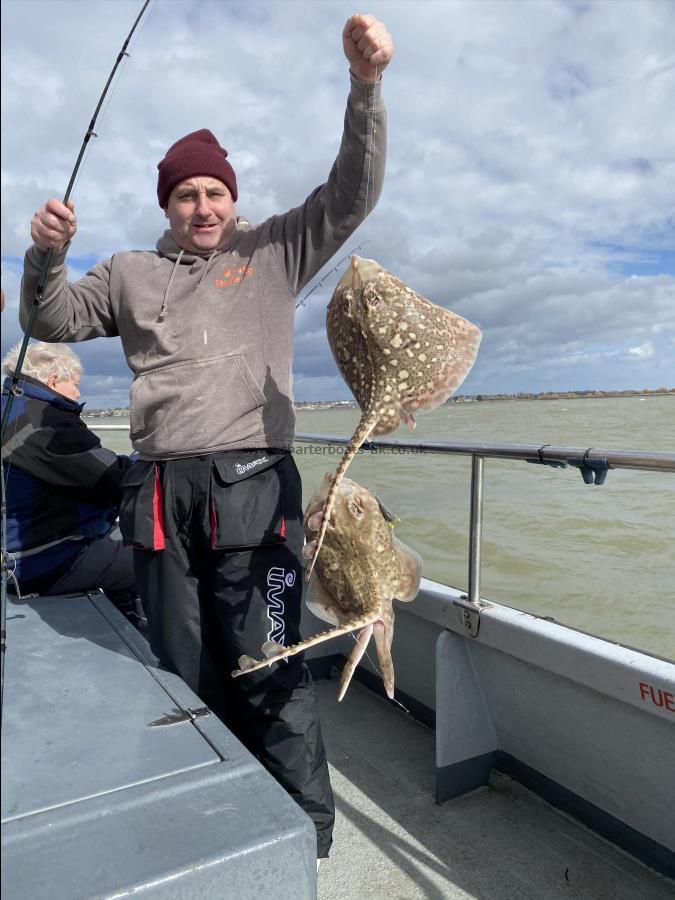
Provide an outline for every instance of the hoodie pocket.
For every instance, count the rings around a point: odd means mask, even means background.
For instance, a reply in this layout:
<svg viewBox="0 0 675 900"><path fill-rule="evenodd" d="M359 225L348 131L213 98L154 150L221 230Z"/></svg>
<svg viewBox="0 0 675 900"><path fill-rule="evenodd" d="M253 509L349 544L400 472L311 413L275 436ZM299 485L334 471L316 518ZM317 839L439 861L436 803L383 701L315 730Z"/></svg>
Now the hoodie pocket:
<svg viewBox="0 0 675 900"><path fill-rule="evenodd" d="M284 515L284 502L283 467L281 463L287 454L258 451L244 451L213 456L211 488L211 545L213 549L247 549L285 542L286 526Z"/></svg>
<svg viewBox="0 0 675 900"><path fill-rule="evenodd" d="M170 457L206 452L260 433L265 396L255 380L243 354L235 353L221 355L178 363L151 370L135 379L131 391L131 437L136 450L151 457Z"/></svg>

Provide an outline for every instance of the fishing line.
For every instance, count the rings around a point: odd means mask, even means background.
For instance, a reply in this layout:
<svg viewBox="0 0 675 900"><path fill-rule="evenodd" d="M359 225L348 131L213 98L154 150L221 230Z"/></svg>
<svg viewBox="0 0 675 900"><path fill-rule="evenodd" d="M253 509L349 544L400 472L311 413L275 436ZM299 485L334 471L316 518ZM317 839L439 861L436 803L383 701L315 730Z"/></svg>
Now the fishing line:
<svg viewBox="0 0 675 900"><path fill-rule="evenodd" d="M367 658L375 672L381 678L383 678L382 673L372 659L366 649L364 652L365 657ZM407 715L412 716L410 710L397 700L395 697L391 698L386 698L402 709ZM357 638L352 631L350 635L353 639L356 644L357 642Z"/></svg>
<svg viewBox="0 0 675 900"><path fill-rule="evenodd" d="M132 29L130 36L134 35L133 40L130 40L127 46L127 51L125 52L118 71L118 76L112 85L112 88L107 97L104 104L101 108L99 119L99 123L103 123L105 120L116 92L122 80L122 76L130 58L131 52L139 41L143 31L146 27L151 18L152 11L144 18L136 32ZM88 146L87 156L91 148ZM142 17L143 9L138 18Z"/></svg>
<svg viewBox="0 0 675 900"><path fill-rule="evenodd" d="M101 109L99 120L99 125L104 123L111 103L121 79L121 75L128 59L125 58L120 66L120 77L115 81L104 105ZM75 189L79 184L88 158L94 145L88 141L79 169L71 187L71 193L75 193ZM93 132L92 136L98 138L98 134Z"/></svg>
<svg viewBox="0 0 675 900"><path fill-rule="evenodd" d="M7 568L6 564L6 573L8 577L13 579L16 585L17 583L14 572L16 571L17 563L16 559L13 554L8 552L6 555L7 564L8 562L12 567L11 569Z"/></svg>
<svg viewBox="0 0 675 900"><path fill-rule="evenodd" d="M295 309L305 306L305 303L308 298L314 291L323 286L325 282L345 261L349 260L354 253L371 241L366 240L348 252L346 256L342 257L336 264L318 283L314 285L296 305Z"/></svg>
<svg viewBox="0 0 675 900"><path fill-rule="evenodd" d="M105 122L114 97L122 80L122 76L130 58L131 52L138 42L151 17L152 11L142 21L134 36L133 40L129 43L127 52L125 53L118 70L118 75L113 84L101 109L98 119L99 128ZM81 177L86 167L86 163L93 147L93 143L88 143L77 175L73 183L71 193L75 193L75 188L79 186ZM92 136L99 137L98 132Z"/></svg>
<svg viewBox="0 0 675 900"><path fill-rule="evenodd" d="M369 219L374 207L374 196L375 188L373 175L371 187L371 176L374 170L374 164L373 160L374 150L375 122L375 97L379 76L378 67L375 65L375 81L372 85L372 94L370 112L370 123L367 119L366 147L367 163L366 186L366 233L372 238L373 226ZM356 341L355 354L357 359L362 359L366 346L365 336L360 328ZM375 463L371 450L368 467L371 477L374 470ZM367 438L364 444L370 443Z"/></svg>
<svg viewBox="0 0 675 900"><path fill-rule="evenodd" d="M379 76L378 67L374 66L376 79L372 86L372 104L370 108L370 123L367 118L365 140L367 160L366 181L365 218L366 222L374 207L374 178L371 189L371 171L373 167L372 163L375 128L375 87ZM316 284L312 287L296 305L295 309L303 307L311 294L323 285L328 278L346 261L350 259L361 248L372 241L367 238L341 258L331 270ZM372 235L372 226L367 226L371 230Z"/></svg>
<svg viewBox="0 0 675 900"><path fill-rule="evenodd" d="M101 109L99 120L99 126L105 122L111 102L114 96L120 81L122 73L127 61L125 58L120 66L120 77L115 81L104 105ZM93 143L88 142L81 163L79 170L72 184L71 193L75 193L75 189L79 184L87 161L93 147ZM98 138L99 134L95 133L91 136Z"/></svg>
<svg viewBox="0 0 675 900"><path fill-rule="evenodd" d="M366 195L366 222L368 222L368 218L374 207L374 181L371 189L371 172L373 168L373 154L375 127L375 91L379 76L378 67L375 65L375 81L372 85L372 101L369 130L366 143L366 147L368 159L367 170ZM372 236L372 224L365 226L369 228ZM368 208L369 200L370 193L370 209Z"/></svg>

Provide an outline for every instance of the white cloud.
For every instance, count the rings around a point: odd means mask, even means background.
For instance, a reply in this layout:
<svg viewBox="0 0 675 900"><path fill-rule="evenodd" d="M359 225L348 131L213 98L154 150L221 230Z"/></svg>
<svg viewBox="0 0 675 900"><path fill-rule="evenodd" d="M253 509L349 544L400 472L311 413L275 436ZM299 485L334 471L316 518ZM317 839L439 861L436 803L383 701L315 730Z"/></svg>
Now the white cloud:
<svg viewBox="0 0 675 900"><path fill-rule="evenodd" d="M675 88L675 6L655 0L582 3L461 0L413 3L375 0L367 8L386 22L396 42L396 57L384 77L383 91L390 115L387 177L380 205L343 250L368 240L361 254L372 256L420 292L478 322L485 334L478 360L462 391L656 387L675 380L672 351L675 328L675 231L672 209L675 192L675 121L671 109ZM101 118L74 191L80 226L73 253L99 260L122 248L152 247L166 223L156 201L156 164L168 145L189 131L208 126L228 148L240 182L239 211L254 222L298 203L326 177L339 143L347 80L339 33L353 9L351 2L165 0L151 4ZM138 0L48 0L8 0L3 4L2 203L3 282L9 299L2 346L16 339L17 260L26 248L30 215L47 196L63 193L83 135L108 72L140 6ZM339 274L334 272L298 313L296 331L296 394L300 399L347 395L325 339L324 308ZM78 346L91 378L113 373L100 366L116 366L120 377L128 377L117 341Z"/></svg>
<svg viewBox="0 0 675 900"><path fill-rule="evenodd" d="M653 358L654 354L654 347L651 341L646 341L640 345L632 347L628 349L628 356L640 360Z"/></svg>

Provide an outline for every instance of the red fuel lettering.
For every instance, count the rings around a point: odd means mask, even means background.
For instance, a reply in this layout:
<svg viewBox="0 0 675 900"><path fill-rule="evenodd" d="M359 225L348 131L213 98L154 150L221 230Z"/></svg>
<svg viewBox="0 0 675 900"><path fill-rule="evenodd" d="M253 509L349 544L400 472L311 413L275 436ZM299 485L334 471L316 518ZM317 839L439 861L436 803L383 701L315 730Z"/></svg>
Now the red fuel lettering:
<svg viewBox="0 0 675 900"><path fill-rule="evenodd" d="M641 698L643 702L648 700L654 705L659 708L664 708L671 712L675 712L675 694L665 691L659 688L655 688L647 683L639 682L639 687Z"/></svg>
<svg viewBox="0 0 675 900"><path fill-rule="evenodd" d="M663 707L663 699L662 692L659 688L656 693L654 689L651 685L649 689L652 702L659 707Z"/></svg>

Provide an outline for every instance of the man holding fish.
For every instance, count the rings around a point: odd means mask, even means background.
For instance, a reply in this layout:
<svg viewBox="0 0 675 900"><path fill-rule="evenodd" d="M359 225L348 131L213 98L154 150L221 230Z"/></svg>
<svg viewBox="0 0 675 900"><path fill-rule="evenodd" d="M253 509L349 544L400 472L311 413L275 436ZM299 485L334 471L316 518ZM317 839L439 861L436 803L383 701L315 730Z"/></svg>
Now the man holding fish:
<svg viewBox="0 0 675 900"><path fill-rule="evenodd" d="M303 532L300 478L291 454L295 426L291 385L294 307L298 294L359 226L378 198L384 175L386 120L379 81L394 52L386 27L372 16L359 14L349 18L341 35L352 79L340 151L327 180L298 207L254 227L236 217L237 179L226 152L212 133L204 128L175 142L158 165L157 197L169 223L154 252L123 252L97 265L77 283L67 282L66 254L77 227L73 204L50 199L33 217L22 288L21 322L25 328L45 251L55 251L34 336L46 341L77 341L119 334L134 380L131 390L131 441L140 458L127 475L120 517L124 538L135 547L136 576L147 614L152 649L167 667L174 669L247 746L311 816L317 828L317 857L327 857L332 839L334 807L311 676L299 657L236 682L229 677L241 655L256 654L268 639L287 646L299 642Z"/></svg>

